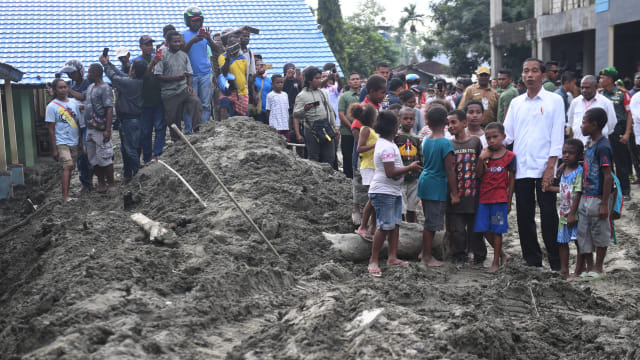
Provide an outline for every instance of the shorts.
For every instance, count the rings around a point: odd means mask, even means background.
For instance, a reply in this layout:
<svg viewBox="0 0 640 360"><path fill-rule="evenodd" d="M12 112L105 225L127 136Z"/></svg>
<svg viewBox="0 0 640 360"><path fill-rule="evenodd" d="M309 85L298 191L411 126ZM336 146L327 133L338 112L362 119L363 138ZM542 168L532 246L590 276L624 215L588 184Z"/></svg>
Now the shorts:
<svg viewBox="0 0 640 360"><path fill-rule="evenodd" d="M418 181L415 180L408 183L405 181L402 186L402 197L403 201L402 212L404 215L408 211L414 212L417 210L420 200L417 196Z"/></svg>
<svg viewBox="0 0 640 360"><path fill-rule="evenodd" d="M577 225L572 226L570 227L565 224L560 224L558 231L557 242L561 244L566 244L576 240L577 236Z"/></svg>
<svg viewBox="0 0 640 360"><path fill-rule="evenodd" d="M402 220L402 197L387 194L371 193L370 192L369 197L376 212L376 218L377 228L381 230L394 230L396 226L401 224Z"/></svg>
<svg viewBox="0 0 640 360"><path fill-rule="evenodd" d="M601 202L601 198L597 197L592 197L582 196L578 208L578 216L580 220L577 225L577 242L581 254L593 253L597 247L606 247L610 245L611 229L609 218L603 219L599 219L599 210ZM613 203L614 196L609 196L609 210Z"/></svg>
<svg viewBox="0 0 640 360"><path fill-rule="evenodd" d="M362 178L362 184L366 186L370 185L372 180L375 173L375 169L370 169L366 168L368 169L360 169L360 173Z"/></svg>
<svg viewBox="0 0 640 360"><path fill-rule="evenodd" d="M353 169L352 190L353 199L352 203L361 206L365 206L369 199L366 187L362 183L362 178L358 169L354 167Z"/></svg>
<svg viewBox="0 0 640 360"><path fill-rule="evenodd" d="M70 167L74 169L78 154L78 150L77 146L72 146L64 144L56 145L58 153L58 161L62 162L63 168Z"/></svg>
<svg viewBox="0 0 640 360"><path fill-rule="evenodd" d="M87 128L86 147L87 147L86 152L91 166L96 166L105 167L111 165L113 162L113 150L112 139L105 143L103 135L103 131L99 131L91 128Z"/></svg>
<svg viewBox="0 0 640 360"><path fill-rule="evenodd" d="M492 203L490 204L479 204L474 223L474 232L484 233L485 232L490 231L495 234L503 234L507 232L508 228L508 203Z"/></svg>
<svg viewBox="0 0 640 360"><path fill-rule="evenodd" d="M444 218L446 207L446 201L428 200L422 199L422 205L425 218L424 225L424 230L431 231L439 231L443 230L444 224Z"/></svg>

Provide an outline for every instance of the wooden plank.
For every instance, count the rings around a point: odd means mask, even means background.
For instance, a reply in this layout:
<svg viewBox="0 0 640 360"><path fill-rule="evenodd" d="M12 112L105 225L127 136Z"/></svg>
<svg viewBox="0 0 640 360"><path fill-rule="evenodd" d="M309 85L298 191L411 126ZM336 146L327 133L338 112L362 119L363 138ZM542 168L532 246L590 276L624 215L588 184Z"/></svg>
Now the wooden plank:
<svg viewBox="0 0 640 360"><path fill-rule="evenodd" d="M35 125L33 108L32 103L34 89L21 89L16 91L16 94L20 111L19 111L21 118L19 125L22 131L21 138L23 149L23 160L25 166L29 167L34 165L37 152L35 132Z"/></svg>
<svg viewBox="0 0 640 360"><path fill-rule="evenodd" d="M5 91L8 126L9 138L11 153L11 165L18 165L18 153L14 111L12 91L11 82L6 79L4 80L5 86Z"/></svg>

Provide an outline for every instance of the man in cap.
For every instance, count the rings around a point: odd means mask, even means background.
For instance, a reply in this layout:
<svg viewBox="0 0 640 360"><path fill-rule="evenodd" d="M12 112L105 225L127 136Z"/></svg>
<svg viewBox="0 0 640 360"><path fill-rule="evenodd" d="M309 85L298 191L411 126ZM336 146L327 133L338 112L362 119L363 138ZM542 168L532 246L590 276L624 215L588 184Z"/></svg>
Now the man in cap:
<svg viewBox="0 0 640 360"><path fill-rule="evenodd" d="M65 73L71 79L68 96L72 97L79 101L83 110L84 106L82 101L84 98L83 93L88 88L90 84L88 80L84 78L84 68L82 62L75 59L71 59L66 62L60 73ZM83 152L77 156L77 166L79 175L79 179L82 185L80 193L90 191L92 186L91 173L88 158L86 152ZM81 131L82 147L84 150L86 147L86 129L83 111L81 111L78 115L79 126Z"/></svg>
<svg viewBox="0 0 640 360"><path fill-rule="evenodd" d="M121 63L121 71L126 74L129 74L130 69L131 65L130 58L130 53L128 47L124 46L120 46L116 51L115 56Z"/></svg>
<svg viewBox="0 0 640 360"><path fill-rule="evenodd" d="M141 55L137 56L134 60L143 60L148 67L147 71L143 78L143 84L141 98L141 112L140 116L141 132L140 141L142 149L143 161L145 164L154 160L162 154L165 143L166 129L166 123L164 119L164 112L161 95L161 84L153 73L153 66L149 66L153 57L155 57L154 50L154 41L150 35L142 35L139 40L139 46L141 50ZM153 142L153 131L155 128L155 142Z"/></svg>
<svg viewBox="0 0 640 360"><path fill-rule="evenodd" d="M628 91L614 83L618 76L618 72L615 67L606 67L600 71L600 84L601 88L600 93L607 98L613 103L617 121L613 132L608 136L613 150L616 175L620 181L622 193L626 201L630 201L630 185L629 176L632 170L632 165L630 152L627 144L633 146L631 139L632 116L630 110L631 97Z"/></svg>
<svg viewBox="0 0 640 360"><path fill-rule="evenodd" d="M491 122L495 122L498 109L499 96L496 90L490 86L490 78L491 72L489 68L485 66L481 66L476 72L478 82L470 86L466 89L462 98L458 106L458 109L464 109L468 101L473 100L478 100L482 102L484 110L483 126Z"/></svg>

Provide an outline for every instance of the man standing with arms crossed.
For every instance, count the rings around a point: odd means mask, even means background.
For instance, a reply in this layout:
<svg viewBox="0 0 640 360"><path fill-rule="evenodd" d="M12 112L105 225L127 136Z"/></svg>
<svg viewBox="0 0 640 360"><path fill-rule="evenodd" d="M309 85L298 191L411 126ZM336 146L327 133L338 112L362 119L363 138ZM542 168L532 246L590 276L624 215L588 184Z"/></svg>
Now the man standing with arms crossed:
<svg viewBox="0 0 640 360"><path fill-rule="evenodd" d="M535 219L535 204L537 196L540 213L543 240L546 248L551 269L556 271L560 270L559 251L557 243L558 217L556 206L556 194L547 190L553 183L557 159L562 153L565 119L563 99L559 96L542 88L542 82L545 68L541 60L530 58L523 62L522 76L528 91L512 100L504 124L508 144L513 142L513 151L518 158L515 185L516 204L518 229L523 257L527 265L542 268L542 252L538 243Z"/></svg>

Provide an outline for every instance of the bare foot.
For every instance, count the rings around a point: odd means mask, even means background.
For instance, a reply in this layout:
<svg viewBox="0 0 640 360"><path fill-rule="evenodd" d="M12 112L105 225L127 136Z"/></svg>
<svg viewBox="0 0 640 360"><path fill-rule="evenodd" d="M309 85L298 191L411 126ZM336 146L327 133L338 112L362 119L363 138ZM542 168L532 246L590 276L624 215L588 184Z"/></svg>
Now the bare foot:
<svg viewBox="0 0 640 360"><path fill-rule="evenodd" d="M567 272L560 272L561 275L567 280L569 280L571 277L569 273Z"/></svg>
<svg viewBox="0 0 640 360"><path fill-rule="evenodd" d="M406 265L410 263L407 261L402 260L398 259L390 259L387 261L387 265L389 266L402 265Z"/></svg>
<svg viewBox="0 0 640 360"><path fill-rule="evenodd" d="M506 254L507 253L503 253L500 258L500 262L502 266L505 266L507 262L510 258L511 257Z"/></svg>
<svg viewBox="0 0 640 360"><path fill-rule="evenodd" d="M352 219L353 225L357 226L361 225L361 214L358 212L353 212L352 215Z"/></svg>
<svg viewBox="0 0 640 360"><path fill-rule="evenodd" d="M439 267L443 266L443 263L439 261L432 257L429 258L429 259L425 261L425 260L423 257L421 260L422 263L426 263L427 266L432 267Z"/></svg>
<svg viewBox="0 0 640 360"><path fill-rule="evenodd" d="M488 270L489 273L493 273L497 271L499 268L499 266L497 265L492 265Z"/></svg>

